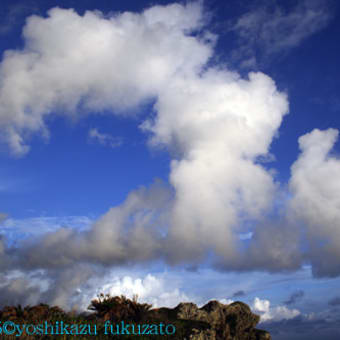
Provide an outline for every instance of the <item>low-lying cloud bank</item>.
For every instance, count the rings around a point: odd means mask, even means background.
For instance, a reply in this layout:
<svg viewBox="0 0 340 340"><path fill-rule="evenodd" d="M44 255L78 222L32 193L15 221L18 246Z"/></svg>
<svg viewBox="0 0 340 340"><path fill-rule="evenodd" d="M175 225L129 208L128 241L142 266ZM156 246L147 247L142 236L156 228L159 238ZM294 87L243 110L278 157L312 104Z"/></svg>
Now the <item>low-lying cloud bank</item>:
<svg viewBox="0 0 340 340"><path fill-rule="evenodd" d="M154 6L140 13L123 13L106 16L99 12L88 11L82 16L71 10L56 8L49 11L46 18L35 16L29 17L23 32L24 49L6 51L0 66L0 117L1 135L14 155L22 156L29 151L29 136L39 134L47 139L50 133L44 119L53 114L82 118L94 112L109 111L114 115L128 115L138 111L139 106L154 99L154 114L145 120L140 128L150 134L150 146L166 148L173 156L168 184L157 181L149 187L141 187L132 191L121 205L113 207L87 230L81 231L65 228L19 242L15 247L7 245L5 239L0 240L0 267L7 274L16 269L36 275L42 270L47 281L46 291L30 290L30 282L13 278L0 286L7 296L26 287L31 294L42 294L47 300L66 305L77 288L92 276L102 273L105 267L158 260L171 264L188 263L195 265L209 260L224 270L265 270L274 272L299 269L304 263L311 263L315 276L338 276L340 272L340 160L330 153L338 137L338 131L334 129L323 131L316 129L299 138L300 155L292 167L289 183L290 197L278 212L277 205L282 196L282 184L277 181L273 170L265 167L260 160L270 156L270 146L288 110L287 94L279 91L271 78L260 72L252 73L246 78L219 66L206 66L213 55L217 37L206 29L207 20L200 2L184 5ZM240 240L239 233L252 232L251 240Z"/></svg>
<svg viewBox="0 0 340 340"><path fill-rule="evenodd" d="M260 298L256 297L252 305L252 309L261 316L261 322L276 321L283 320L281 319L287 320L292 319L296 317L301 314L299 310L295 309L290 309L285 306L281 306L271 307L270 305L270 301L265 299L261 300Z"/></svg>

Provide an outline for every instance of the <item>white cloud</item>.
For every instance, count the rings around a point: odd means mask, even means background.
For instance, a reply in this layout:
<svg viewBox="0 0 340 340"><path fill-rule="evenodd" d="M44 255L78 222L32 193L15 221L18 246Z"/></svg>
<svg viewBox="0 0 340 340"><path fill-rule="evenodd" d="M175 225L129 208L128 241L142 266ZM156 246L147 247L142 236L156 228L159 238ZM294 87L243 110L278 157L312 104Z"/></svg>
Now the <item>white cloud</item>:
<svg viewBox="0 0 340 340"><path fill-rule="evenodd" d="M290 309L285 306L281 306L271 307L270 301L265 299L261 300L260 298L256 297L255 298L251 307L254 313L259 313L261 318L259 322L274 321L278 321L286 319L291 319L301 314L299 310L295 309Z"/></svg>
<svg viewBox="0 0 340 340"><path fill-rule="evenodd" d="M0 291L2 292L0 300L0 306L6 304L12 304L11 300L17 303L24 303L33 305L42 302L46 302L50 304L56 304L67 310L76 308L82 311L86 310L92 300L102 293L114 296L124 295L131 299L136 295L140 303L151 303L153 308L162 307L168 307L172 308L176 306L181 302L185 302L190 301L188 297L182 290L180 285L181 280L173 280L170 288L166 273L158 272L154 274L139 274L135 272L126 273L122 273L116 270L102 270L96 271L87 266L83 266L66 270L65 272L54 271L46 272L42 270L38 271L23 272L17 270L13 270L4 275L0 279ZM54 275L53 280L48 278Z"/></svg>
<svg viewBox="0 0 340 340"><path fill-rule="evenodd" d="M11 130L10 136L18 140L23 130L46 129L43 116L62 108L65 114L73 115L88 110L112 109L121 113L127 108L131 109L151 96L155 97L155 117L144 122L141 127L151 133L150 144L155 147L163 146L176 152L177 157L171 161L170 187L158 185L133 191L122 205L113 208L96 222L89 231L83 232L62 228L39 239L37 247L34 240L25 244L22 255L26 257L26 266L70 265L79 261L101 262L107 264L122 263L133 260L142 261L160 257L172 263L191 260L198 262L207 251L212 251L228 265L233 266L240 258L238 251L239 233L250 231L241 224L248 219L259 219L271 209L277 186L270 171L261 166L257 160L267 156L272 141L288 108L286 95L278 91L273 80L262 73L250 73L246 80L236 73L212 67L203 72L202 68L213 53L213 42L207 41L208 31L194 37L189 35L190 30L201 29L204 17L199 2L186 5L155 6L139 14L124 13L106 18L96 12L86 12L82 17L71 10L51 9L48 18L30 17L24 30L25 46L24 51L7 51L1 66L4 77L0 98L3 102L0 116ZM109 139L96 130L92 130L91 136L103 142ZM6 107L16 108L9 117ZM58 252L64 253L58 265ZM24 145L20 143L15 146L23 151ZM82 111L78 111L80 100Z"/></svg>
<svg viewBox="0 0 340 340"><path fill-rule="evenodd" d="M202 18L200 4L191 3L186 6L175 4L167 6L156 6L137 14L127 12L106 18L99 12L87 11L82 17L73 10L56 8L49 10L47 19L37 16L29 17L23 31L25 46L22 50L6 50L0 66L0 76L2 80L0 88L0 119L3 141L9 144L13 153L20 156L29 150L26 141L30 134L39 132L48 137L49 132L43 118L53 113L75 116L83 116L92 111L111 110L118 114L136 107L144 101L158 93L176 73L191 74L200 68L212 54L209 42L192 38L187 35L191 30L200 27Z"/></svg>
<svg viewBox="0 0 340 340"><path fill-rule="evenodd" d="M248 218L257 218L270 208L276 188L271 174L256 162L257 157L268 153L269 146L284 116L289 111L285 94L278 92L273 81L263 73L250 73L248 80L240 78L238 74L220 70L210 69L200 77L180 78L170 87L160 94L156 107L158 114L154 121L146 123L143 127L153 132L152 145L164 145L169 148L178 150L179 156L171 162L170 181L176 191L170 231L171 244L182 250L172 253L174 261L189 257L195 258L211 246L219 255L230 257L234 251L234 232L241 232L239 216L243 213Z"/></svg>
<svg viewBox="0 0 340 340"><path fill-rule="evenodd" d="M226 299L225 298L221 299L218 299L219 302L223 304L227 304L228 305L234 302L234 301L230 299Z"/></svg>
<svg viewBox="0 0 340 340"><path fill-rule="evenodd" d="M100 131L96 128L91 128L89 131L88 135L91 140L95 140L96 141L100 144L102 145L106 145L112 148L114 148L120 146L122 143L122 139L118 137L114 137L109 134L98 132Z"/></svg>
<svg viewBox="0 0 340 340"><path fill-rule="evenodd" d="M61 228L66 228L66 230L81 231L85 231L89 229L91 225L96 220L86 216L65 216L61 217L49 216L43 216L39 217L17 219L9 217L2 220L0 220L0 237L3 236L6 240L8 245L16 245L24 240L29 239L39 238L46 234L56 232Z"/></svg>
<svg viewBox="0 0 340 340"><path fill-rule="evenodd" d="M226 269L241 270L297 270L307 259L323 275L338 274L339 240L338 159L325 157L337 137L334 129L326 132L314 131L300 139L302 154L292 168L291 190L293 195L288 215L272 224L268 219L280 194L272 172L259 163L269 155L270 146L288 109L286 94L278 91L273 80L261 72L251 73L245 78L226 69L205 66L213 52L213 42L206 39L206 32L190 37L190 31L202 29L204 18L199 2L186 5L155 6L139 14L125 13L105 17L97 12L86 12L82 17L72 10L52 9L47 18L35 16L29 18L24 29L25 46L23 50L7 51L0 66L0 121L6 141L20 155L29 148L25 143L30 133L43 132L49 134L43 118L52 113L85 116L91 111L110 110L117 114L129 114L147 99L153 96L155 116L144 121L141 128L151 133L150 146L170 149L172 157L168 184L156 180L150 187L140 187L132 191L121 205L115 206L84 230L61 227L42 236L28 238L19 244L9 261L4 241L0 240L0 250L8 268L18 267L26 271L44 268L46 275L55 281L44 297L64 306L72 294L102 267L94 265L117 266L129 263L159 260L174 264L181 262L195 265L210 255ZM143 279L129 278L116 280L106 288L129 292L138 291L147 298L156 299L151 290L158 291L158 299L169 302L185 297L179 290L163 290L163 284L151 276ZM329 243L321 258L315 248L307 255L300 248L300 231L291 217L295 214L307 224L311 241L319 234ZM284 307L273 309L265 302L258 300L257 307L262 309L266 319L297 313ZM109 140L95 129L91 134L101 142ZM248 243L240 239L239 234L253 235ZM51 222L44 221L49 229Z"/></svg>
<svg viewBox="0 0 340 340"><path fill-rule="evenodd" d="M23 264L26 268L40 267L44 268L70 266L83 261L87 262L102 263L108 265L124 263L128 261L144 261L157 258L162 254L163 241L168 212L171 201L172 194L168 187L160 181L156 181L149 188L143 187L129 193L128 197L121 205L112 208L92 224L90 230L80 230L68 228L60 228L56 231L34 238L27 239L21 248L22 252L21 256L26 258ZM64 256L59 256L60 251Z"/></svg>
<svg viewBox="0 0 340 340"><path fill-rule="evenodd" d="M340 159L329 154L337 139L339 134L338 130L330 129L323 131L316 129L299 138L299 144L301 151L298 159L291 167L292 175L289 183L293 196L290 202L289 213L292 221L297 220L302 222L306 229L309 244L308 253L308 258L312 261L314 274L323 276L324 275L335 276L340 274L339 264L340 252L340 180L339 176L340 170Z"/></svg>
<svg viewBox="0 0 340 340"><path fill-rule="evenodd" d="M47 289L48 285L48 280L44 277L41 276L41 272L37 271L34 271L30 273L24 273L17 270L13 270L8 273L0 276L0 289L2 293L1 296L0 303L3 307L3 305L14 305L18 304L27 305L33 305L38 303L42 293Z"/></svg>
<svg viewBox="0 0 340 340"><path fill-rule="evenodd" d="M102 284L102 286L98 288L97 293L91 298L95 298L100 292L112 294L110 295L114 296L124 295L131 299L136 295L138 296L138 301L150 303L155 307L175 307L181 302L189 301L189 298L177 287L175 288L172 284L170 288L165 279L160 276L156 276L148 273L144 278L134 278L130 276L105 278L106 283Z"/></svg>
<svg viewBox="0 0 340 340"><path fill-rule="evenodd" d="M271 206L276 187L271 174L256 162L257 157L268 152L269 145L287 110L286 96L276 90L274 82L268 77L260 73L250 75L248 80L241 79L238 75L221 71L211 70L203 76L183 79L179 76L171 87L160 94L156 105L158 113L156 120L145 126L154 133L153 145L164 144L170 148L175 147L179 150L181 158L172 161L170 181L175 191L174 200L169 203L168 195L157 189L133 191L122 205L113 208L98 221L89 233L71 236L70 232L65 230L48 236L34 253L45 252L44 256L31 254L27 255L31 259L36 258L38 262L47 261L50 256L46 246L58 241L55 251L60 247L66 247L64 254L71 262L80 257L91 258L95 261L125 261L134 257L138 260L161 256L170 261L185 261L212 249L228 263L233 262L238 255L235 249L235 240L242 231L241 214L247 218L260 218ZM122 230L128 230L128 236Z"/></svg>
<svg viewBox="0 0 340 340"><path fill-rule="evenodd" d="M82 17L71 10L52 9L48 18L30 17L24 30L26 43L24 51L8 51L1 65L4 77L0 98L4 104L0 116L10 129L11 138L21 138L21 129L44 129L43 116L60 107L68 114L74 115L81 99L83 109L100 110L105 108L118 109L131 108L151 96L156 96L155 118L146 121L142 127L152 133L151 146L166 146L179 156L171 161L170 188L157 186L132 192L121 206L114 207L94 224L91 230L82 233L63 228L40 239L38 247L33 240L24 247L22 255L26 258L26 266L70 265L78 261L90 261L108 264L123 263L129 260L143 261L160 257L170 262L199 261L207 251L213 251L226 266L239 266L239 233L251 231L241 225L248 219L260 219L271 210L277 187L270 172L256 161L268 155L270 145L288 109L287 95L278 91L273 80L262 73L250 73L246 80L235 73L217 68L201 69L213 52L212 43L205 40L205 35L193 37L188 35L189 30L201 28L202 16L200 4L195 3L185 7L178 5L152 7L140 14L124 13L107 19L96 12L87 12ZM106 138L94 129L91 134L103 142ZM7 107L17 108L9 117L6 111ZM58 252L64 253L58 265ZM41 86L42 91L35 91L36 86ZM137 48L142 50L135 59ZM25 148L19 143L18 148Z"/></svg>

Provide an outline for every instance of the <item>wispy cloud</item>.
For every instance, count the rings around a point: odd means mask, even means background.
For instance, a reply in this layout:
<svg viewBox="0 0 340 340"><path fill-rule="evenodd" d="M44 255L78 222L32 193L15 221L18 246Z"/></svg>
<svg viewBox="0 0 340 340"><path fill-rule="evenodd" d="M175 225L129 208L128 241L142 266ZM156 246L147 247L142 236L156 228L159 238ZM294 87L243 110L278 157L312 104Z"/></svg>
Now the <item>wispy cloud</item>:
<svg viewBox="0 0 340 340"><path fill-rule="evenodd" d="M0 212L0 224L5 220L8 218L8 214Z"/></svg>
<svg viewBox="0 0 340 340"><path fill-rule="evenodd" d="M291 295L288 300L284 302L286 305L290 305L295 303L299 300L304 296L304 291L300 290L299 290L295 292L291 294Z"/></svg>
<svg viewBox="0 0 340 340"><path fill-rule="evenodd" d="M97 128L91 128L88 133L88 136L90 140L95 141L104 146L108 146L112 148L115 148L121 146L123 142L122 138L118 137L114 137L109 134L105 133L101 133Z"/></svg>
<svg viewBox="0 0 340 340"><path fill-rule="evenodd" d="M240 297L245 296L245 292L242 290L240 290L238 291L233 294L233 298L236 297Z"/></svg>
<svg viewBox="0 0 340 340"><path fill-rule="evenodd" d="M46 216L29 218L17 219L8 217L6 214L0 213L0 235L4 235L10 243L16 242L20 240L32 237L38 237L46 233L55 232L61 228L68 228L74 230L83 231L88 229L94 221L90 218L86 216L70 216L56 217L52 216L48 217Z"/></svg>
<svg viewBox="0 0 340 340"><path fill-rule="evenodd" d="M238 61L245 67L256 67L260 63L274 55L287 53L289 50L297 46L305 39L324 28L329 22L332 17L329 5L329 1L314 1L305 0L297 2L294 8L288 9L281 7L276 1L270 4L266 3L251 10L240 17L232 27L231 29L239 38L239 47L233 51L233 58Z"/></svg>
<svg viewBox="0 0 340 340"><path fill-rule="evenodd" d="M27 15L37 12L38 9L33 1L28 0L24 2L26 3L12 1L10 5L6 9L2 11L0 27L0 35L4 35L9 33L12 29L18 26L24 19Z"/></svg>

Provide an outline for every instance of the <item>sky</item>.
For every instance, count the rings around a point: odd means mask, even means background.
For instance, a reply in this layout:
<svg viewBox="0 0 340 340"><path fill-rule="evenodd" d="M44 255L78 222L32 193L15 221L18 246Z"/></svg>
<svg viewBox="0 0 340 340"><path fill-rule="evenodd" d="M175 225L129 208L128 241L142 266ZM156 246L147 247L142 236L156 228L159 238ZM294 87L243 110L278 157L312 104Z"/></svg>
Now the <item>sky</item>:
<svg viewBox="0 0 340 340"><path fill-rule="evenodd" d="M215 0L195 1L56 1L2 1L0 7L0 236L0 305L49 303L67 309L86 309L92 299L102 292L131 297L137 293L140 300L159 306L175 307L179 302L192 301L200 306L213 298L225 303L239 300L247 303L262 318L259 326L270 331L274 339L338 339L340 335L340 164L339 151L340 103L339 38L340 34L339 5L333 0L264 1Z"/></svg>

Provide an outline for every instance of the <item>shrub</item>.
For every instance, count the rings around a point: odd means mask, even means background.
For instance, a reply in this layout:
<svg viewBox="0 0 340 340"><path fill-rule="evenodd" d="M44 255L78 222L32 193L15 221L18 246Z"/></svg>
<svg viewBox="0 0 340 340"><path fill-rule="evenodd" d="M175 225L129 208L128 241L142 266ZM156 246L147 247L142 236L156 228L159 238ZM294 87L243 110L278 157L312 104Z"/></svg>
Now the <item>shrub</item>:
<svg viewBox="0 0 340 340"><path fill-rule="evenodd" d="M137 302L137 295L134 296L132 301L124 296L124 295L112 297L110 294L104 294L102 293L97 296L97 299L92 300L88 308L90 310L95 311L97 317L102 318L105 320L109 319L115 322L118 322L123 320L128 321L126 320L138 322L144 319L150 309L151 309L152 305L144 303L142 304Z"/></svg>

